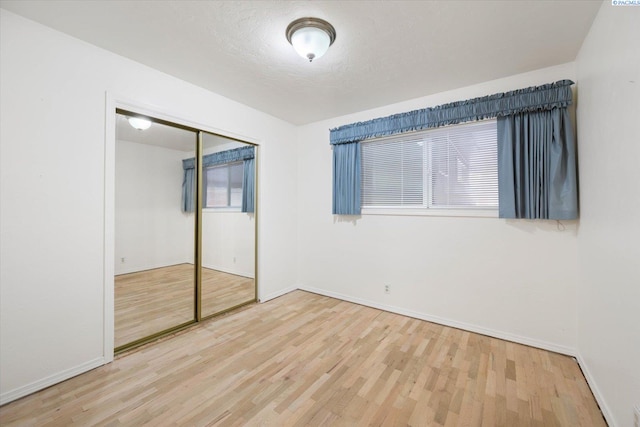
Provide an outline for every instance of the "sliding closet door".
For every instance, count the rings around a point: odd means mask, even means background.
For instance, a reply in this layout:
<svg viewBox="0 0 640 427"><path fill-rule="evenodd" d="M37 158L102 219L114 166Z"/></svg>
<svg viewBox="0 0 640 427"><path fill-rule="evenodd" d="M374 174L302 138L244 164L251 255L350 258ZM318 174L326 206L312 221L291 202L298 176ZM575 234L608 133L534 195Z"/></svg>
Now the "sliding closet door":
<svg viewBox="0 0 640 427"><path fill-rule="evenodd" d="M115 343L116 351L185 325L195 321L195 305L196 301L194 240L195 216L184 204L194 200L195 186L190 186L190 193L183 193L183 180L195 178L195 169L186 172L183 160L195 157L197 132L155 122L146 130L132 128L127 115L117 114L116 136L115 207Z"/></svg>
<svg viewBox="0 0 640 427"><path fill-rule="evenodd" d="M201 241L201 316L205 318L256 300L255 267L255 194L256 150L254 146L216 135L203 133L202 138L203 151L202 170L202 182L203 192L201 216L202 220Z"/></svg>

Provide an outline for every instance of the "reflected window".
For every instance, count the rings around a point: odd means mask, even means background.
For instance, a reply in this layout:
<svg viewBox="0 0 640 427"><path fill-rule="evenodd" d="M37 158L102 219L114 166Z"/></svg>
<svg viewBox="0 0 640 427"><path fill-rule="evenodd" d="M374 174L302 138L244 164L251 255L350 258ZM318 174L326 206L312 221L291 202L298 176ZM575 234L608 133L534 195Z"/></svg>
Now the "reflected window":
<svg viewBox="0 0 640 427"><path fill-rule="evenodd" d="M209 208L242 208L243 161L225 164L209 167L205 169L205 200L204 207Z"/></svg>

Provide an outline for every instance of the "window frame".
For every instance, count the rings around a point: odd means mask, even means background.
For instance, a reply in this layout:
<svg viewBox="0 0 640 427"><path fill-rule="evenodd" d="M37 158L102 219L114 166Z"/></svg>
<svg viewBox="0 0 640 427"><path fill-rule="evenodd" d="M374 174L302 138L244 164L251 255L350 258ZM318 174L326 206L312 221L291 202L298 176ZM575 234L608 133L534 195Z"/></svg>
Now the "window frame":
<svg viewBox="0 0 640 427"><path fill-rule="evenodd" d="M423 204L419 206L368 206L364 205L364 188L363 181L365 176L361 171L361 215L414 216L457 217L499 218L499 207L449 207L429 206L433 188L432 175L433 159L431 143L423 150L424 160L426 163L423 167ZM487 119L447 126L447 128L488 122L492 121L497 122L496 117ZM376 138L361 142L361 144L366 144L384 138L394 138L388 137ZM423 133L427 133L433 129L415 131L416 134ZM361 161L361 168L364 167L364 161ZM496 146L497 144L497 128L496 130ZM400 137L407 134L394 135ZM497 170L497 158L496 160L496 172Z"/></svg>

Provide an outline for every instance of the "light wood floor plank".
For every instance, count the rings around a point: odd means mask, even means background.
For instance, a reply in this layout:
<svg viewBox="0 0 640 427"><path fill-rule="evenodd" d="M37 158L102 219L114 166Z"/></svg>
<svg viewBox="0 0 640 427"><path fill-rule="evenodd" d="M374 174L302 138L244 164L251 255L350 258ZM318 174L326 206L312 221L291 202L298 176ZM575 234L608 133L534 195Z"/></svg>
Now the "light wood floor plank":
<svg viewBox="0 0 640 427"><path fill-rule="evenodd" d="M0 424L4 426L142 426L245 426L333 426L354 425L399 426L605 426L605 422L575 360L566 356L300 291L296 291L264 304L255 305L215 319L117 358L114 362L4 406L0 408Z"/></svg>

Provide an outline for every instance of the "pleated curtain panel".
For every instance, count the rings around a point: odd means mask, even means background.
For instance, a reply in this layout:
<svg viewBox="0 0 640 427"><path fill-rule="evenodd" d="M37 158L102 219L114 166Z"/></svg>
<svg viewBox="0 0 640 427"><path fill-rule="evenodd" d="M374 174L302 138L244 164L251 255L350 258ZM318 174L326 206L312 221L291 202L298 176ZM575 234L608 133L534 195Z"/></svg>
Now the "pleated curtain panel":
<svg viewBox="0 0 640 427"><path fill-rule="evenodd" d="M241 212L254 213L255 193L255 157L250 158L245 158L243 164L243 187ZM253 147L251 147L252 151Z"/></svg>
<svg viewBox="0 0 640 427"><path fill-rule="evenodd" d="M554 219L574 219L578 217L576 154L576 145L567 107L572 104L571 80L563 80L557 82L443 105L341 126L330 130L330 142L333 147L333 215L357 215L361 214L360 197L360 142L366 139L490 118L498 118L498 160L499 214L501 218Z"/></svg>
<svg viewBox="0 0 640 427"><path fill-rule="evenodd" d="M184 173L182 188L182 201L181 206L182 212L195 212L195 199L194 197L196 185L195 180L195 159L186 159L182 160Z"/></svg>
<svg viewBox="0 0 640 427"><path fill-rule="evenodd" d="M242 187L243 191L241 212L254 213L255 196L255 147L250 146L203 155L203 168L232 162L243 161L243 182ZM195 212L195 206L195 158L189 158L182 161L184 171L182 189L182 202L181 207L183 212Z"/></svg>
<svg viewBox="0 0 640 427"><path fill-rule="evenodd" d="M333 199L333 214L356 215L360 214L361 208L361 162L360 145L358 142L333 145L333 180L334 184Z"/></svg>

